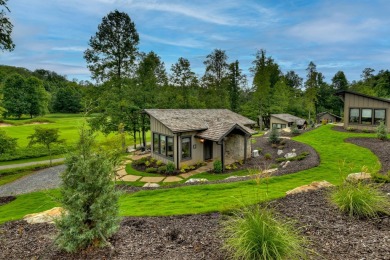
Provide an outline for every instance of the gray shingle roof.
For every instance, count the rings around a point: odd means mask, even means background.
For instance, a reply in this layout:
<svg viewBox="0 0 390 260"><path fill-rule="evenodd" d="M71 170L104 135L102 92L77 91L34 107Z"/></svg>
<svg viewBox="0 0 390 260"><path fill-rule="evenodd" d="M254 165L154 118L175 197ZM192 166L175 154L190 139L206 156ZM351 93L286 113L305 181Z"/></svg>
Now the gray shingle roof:
<svg viewBox="0 0 390 260"><path fill-rule="evenodd" d="M255 125L254 121L231 111L227 109L145 109L145 112L159 121L176 134L178 132L201 131L197 136L203 138L216 141L233 128L236 127L240 128L250 134L254 134L254 131L245 126Z"/></svg>
<svg viewBox="0 0 390 260"><path fill-rule="evenodd" d="M271 114L271 116L272 116L279 119L283 120L290 123L295 123L300 126L305 124L306 120L295 116L290 114Z"/></svg>

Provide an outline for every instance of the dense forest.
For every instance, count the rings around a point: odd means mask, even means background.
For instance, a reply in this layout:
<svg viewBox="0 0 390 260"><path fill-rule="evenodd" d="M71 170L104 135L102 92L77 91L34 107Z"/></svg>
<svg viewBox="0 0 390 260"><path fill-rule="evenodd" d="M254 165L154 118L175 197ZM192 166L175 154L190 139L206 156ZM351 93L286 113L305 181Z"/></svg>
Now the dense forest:
<svg viewBox="0 0 390 260"><path fill-rule="evenodd" d="M98 112L99 116L92 122L92 126L105 132L118 131L118 127L135 135L140 129L147 128L147 122L143 119L141 111L146 108L227 108L256 120L262 119L267 127L269 115L273 113L290 113L313 121L317 113L327 111L342 116L342 102L332 94L341 90L350 90L380 97L390 97L390 71L382 70L376 73L373 69L367 68L362 71L361 80L349 82L343 71L337 71L332 79L326 80L313 61L308 64L306 77L302 78L294 71L283 72L277 62L263 48L256 52L250 70L252 82L248 82L248 76L243 73L238 60L231 59L225 50L215 49L204 60L204 75L197 75L193 71L189 60L182 56L170 68L166 68L163 61L156 52L143 53L138 51L139 37L134 24L126 13L115 11L104 17L95 36L91 37L88 49L83 53L95 83L74 80L70 81L64 76L51 71L41 69L32 71L26 69L0 65L0 108L2 116L19 118L23 115L38 116L51 112L77 113L83 111Z"/></svg>

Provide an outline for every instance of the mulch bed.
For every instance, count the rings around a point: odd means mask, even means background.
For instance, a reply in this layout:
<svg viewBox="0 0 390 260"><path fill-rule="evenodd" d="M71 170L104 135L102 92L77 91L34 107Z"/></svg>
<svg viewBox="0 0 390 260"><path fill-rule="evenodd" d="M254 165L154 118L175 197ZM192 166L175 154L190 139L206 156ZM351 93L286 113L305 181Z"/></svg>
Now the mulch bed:
<svg viewBox="0 0 390 260"><path fill-rule="evenodd" d="M374 138L347 138L346 141L369 149L370 150L378 157L381 163L382 167L380 171L380 172L385 173L387 173L390 169L390 141L384 141Z"/></svg>
<svg viewBox="0 0 390 260"><path fill-rule="evenodd" d="M6 196L4 197L0 197L0 206L4 205L11 202L12 201L16 199L16 197L14 196Z"/></svg>
<svg viewBox="0 0 390 260"><path fill-rule="evenodd" d="M23 220L6 223L0 227L0 259L142 259L227 259L226 252L221 249L221 238L219 234L220 223L223 215L216 213L197 215L162 217L127 217L122 220L119 232L110 239L114 249L89 249L76 254L68 254L57 249L53 243L56 233L55 226L50 224L28 224ZM341 213L328 201L327 189L317 191L292 195L269 203L282 217L294 220L301 233L307 237L311 244L309 248L315 252L310 255L309 259L390 259L390 218L386 216L371 220L352 218ZM386 193L390 192L390 184L385 184L382 188Z"/></svg>

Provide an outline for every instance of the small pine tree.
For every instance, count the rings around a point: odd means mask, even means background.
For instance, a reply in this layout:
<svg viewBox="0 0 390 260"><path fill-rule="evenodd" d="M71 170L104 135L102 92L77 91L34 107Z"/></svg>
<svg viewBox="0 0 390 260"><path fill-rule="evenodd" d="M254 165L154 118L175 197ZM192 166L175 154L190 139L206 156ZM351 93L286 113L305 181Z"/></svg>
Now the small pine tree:
<svg viewBox="0 0 390 260"><path fill-rule="evenodd" d="M280 134L277 128L276 129L275 127L271 129L269 137L269 142L273 144L278 144L280 141Z"/></svg>
<svg viewBox="0 0 390 260"><path fill-rule="evenodd" d="M382 140L386 140L389 138L387 137L388 133L387 128L383 121L382 120L376 130L378 139Z"/></svg>
<svg viewBox="0 0 390 260"><path fill-rule="evenodd" d="M298 128L297 123L294 122L291 127L291 133L295 135L298 135L300 132Z"/></svg>
<svg viewBox="0 0 390 260"><path fill-rule="evenodd" d="M59 234L56 240L59 247L69 252L74 252L92 246L102 246L109 245L108 238L116 232L119 227L118 202L119 195L115 188L115 184L113 181L115 163L113 157L102 151L97 151L93 149L94 145L94 137L89 129L82 127L78 147L74 153L69 155L66 161L67 169L62 175L62 179L63 183L61 189L62 198L61 199L62 205L66 212L56 224L59 230Z"/></svg>

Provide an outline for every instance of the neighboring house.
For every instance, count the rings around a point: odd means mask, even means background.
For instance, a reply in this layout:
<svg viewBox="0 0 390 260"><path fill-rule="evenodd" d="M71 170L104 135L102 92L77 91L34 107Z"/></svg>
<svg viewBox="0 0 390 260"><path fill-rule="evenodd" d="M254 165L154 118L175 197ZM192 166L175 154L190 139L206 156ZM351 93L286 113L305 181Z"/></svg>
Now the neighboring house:
<svg viewBox="0 0 390 260"><path fill-rule="evenodd" d="M270 121L270 127L273 128L282 129L291 127L294 123L296 123L299 129L306 128L307 124L306 120L292 115L290 114L271 114Z"/></svg>
<svg viewBox="0 0 390 260"><path fill-rule="evenodd" d="M325 120L326 123L336 123L341 121L342 119L341 117L328 112L323 112L318 114L317 115L317 123L320 124Z"/></svg>
<svg viewBox="0 0 390 260"><path fill-rule="evenodd" d="M255 122L238 114L226 109L145 109L146 114L150 116L150 126L152 134L152 145L151 147L152 157L165 163L173 162L178 170L183 164L192 165L204 161L213 159L220 159L224 169L226 159L231 159L235 161L244 160L251 157L251 135L256 132L249 128L256 123Z"/></svg>
<svg viewBox="0 0 390 260"><path fill-rule="evenodd" d="M335 94L343 100L344 104L344 128L348 128L350 127L358 129L373 129L377 127L382 120L387 126L387 129L390 130L390 100L388 99L375 97L351 91L340 91Z"/></svg>

